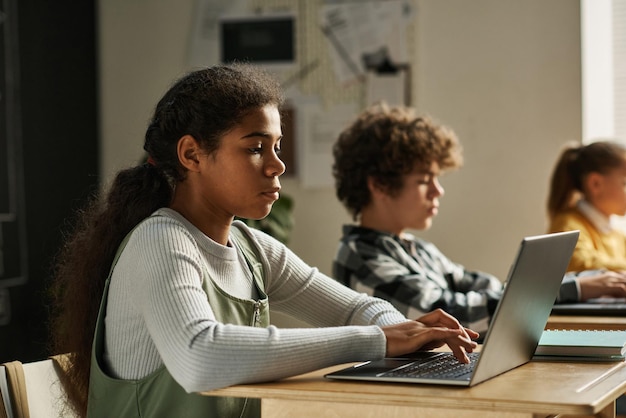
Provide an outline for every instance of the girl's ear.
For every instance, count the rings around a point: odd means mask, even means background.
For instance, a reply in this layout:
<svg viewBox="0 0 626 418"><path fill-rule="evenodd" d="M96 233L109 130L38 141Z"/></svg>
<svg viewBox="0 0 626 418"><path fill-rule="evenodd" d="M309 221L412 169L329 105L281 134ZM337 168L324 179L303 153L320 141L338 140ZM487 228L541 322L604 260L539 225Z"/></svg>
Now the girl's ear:
<svg viewBox="0 0 626 418"><path fill-rule="evenodd" d="M199 162L199 158L202 150L198 142L190 135L185 135L179 139L177 146L178 158L182 166L191 171L198 171Z"/></svg>
<svg viewBox="0 0 626 418"><path fill-rule="evenodd" d="M596 172L592 172L588 174L585 182L588 189L593 190L597 189L601 184L602 182L602 175Z"/></svg>
<svg viewBox="0 0 626 418"><path fill-rule="evenodd" d="M603 191L605 181L605 177L601 174L597 172L592 172L587 175L584 181L585 197L589 200L593 202L597 196L599 196Z"/></svg>

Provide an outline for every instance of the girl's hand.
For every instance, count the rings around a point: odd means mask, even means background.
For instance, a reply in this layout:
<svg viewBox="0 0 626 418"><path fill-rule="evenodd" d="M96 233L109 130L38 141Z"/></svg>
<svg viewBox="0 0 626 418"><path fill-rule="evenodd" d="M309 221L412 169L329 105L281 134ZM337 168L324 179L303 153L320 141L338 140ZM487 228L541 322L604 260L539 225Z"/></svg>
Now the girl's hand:
<svg viewBox="0 0 626 418"><path fill-rule="evenodd" d="M471 340L478 338L479 334L472 330L462 327L458 321L452 316L438 309L421 317L415 321L410 321L382 328L387 340L387 357L398 356L420 350L429 350L447 344L457 359L464 363L469 363L469 359L466 353L471 352L477 347L477 343Z"/></svg>

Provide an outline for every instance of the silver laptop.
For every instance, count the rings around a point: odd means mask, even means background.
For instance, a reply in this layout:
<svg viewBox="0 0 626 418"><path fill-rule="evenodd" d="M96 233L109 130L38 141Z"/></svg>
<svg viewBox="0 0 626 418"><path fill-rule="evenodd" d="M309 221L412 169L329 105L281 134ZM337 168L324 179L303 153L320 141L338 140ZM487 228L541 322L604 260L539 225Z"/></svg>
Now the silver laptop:
<svg viewBox="0 0 626 418"><path fill-rule="evenodd" d="M515 259L510 269L503 295L496 309L480 352L470 354L471 364L462 364L449 352L420 352L408 356L367 362L324 375L331 379L399 382L472 386L526 363L531 360L548 319L579 234L578 230L566 232L527 237L522 240Z"/></svg>

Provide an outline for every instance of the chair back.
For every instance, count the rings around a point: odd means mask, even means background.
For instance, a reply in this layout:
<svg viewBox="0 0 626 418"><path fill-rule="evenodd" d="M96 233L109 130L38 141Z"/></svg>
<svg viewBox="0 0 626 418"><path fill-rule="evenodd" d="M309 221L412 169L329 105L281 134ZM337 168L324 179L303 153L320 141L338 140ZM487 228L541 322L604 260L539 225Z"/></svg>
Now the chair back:
<svg viewBox="0 0 626 418"><path fill-rule="evenodd" d="M61 370L56 359L50 358L44 360L26 363L15 361L4 364L6 371L9 395L11 400L12 413L14 418L44 418L75 417L74 413L66 402L66 396L61 384L60 377Z"/></svg>
<svg viewBox="0 0 626 418"><path fill-rule="evenodd" d="M0 365L0 418L13 418L13 415L7 380L6 371L5 367Z"/></svg>

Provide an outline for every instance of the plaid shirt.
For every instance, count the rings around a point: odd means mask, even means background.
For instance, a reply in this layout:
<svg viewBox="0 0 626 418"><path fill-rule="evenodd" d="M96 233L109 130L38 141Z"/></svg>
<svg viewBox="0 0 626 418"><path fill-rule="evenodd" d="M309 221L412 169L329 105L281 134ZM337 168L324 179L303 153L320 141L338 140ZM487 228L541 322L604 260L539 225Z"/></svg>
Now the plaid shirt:
<svg viewBox="0 0 626 418"><path fill-rule="evenodd" d="M416 318L437 308L441 308L456 317L462 324L479 332L486 331L501 295L503 286L497 278L487 273L467 271L464 267L448 259L434 244L405 233L402 238L386 233L352 225L345 225L337 254L333 263L333 275L338 281L358 291L387 300L409 318Z"/></svg>

